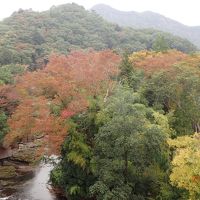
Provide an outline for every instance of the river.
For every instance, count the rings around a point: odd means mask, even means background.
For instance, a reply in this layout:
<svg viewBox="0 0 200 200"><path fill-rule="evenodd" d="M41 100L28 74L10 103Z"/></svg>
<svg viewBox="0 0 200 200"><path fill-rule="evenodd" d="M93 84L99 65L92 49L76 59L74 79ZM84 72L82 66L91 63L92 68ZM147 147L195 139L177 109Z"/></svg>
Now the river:
<svg viewBox="0 0 200 200"><path fill-rule="evenodd" d="M60 200L64 198L58 197L53 193L51 189L51 185L49 183L49 174L53 167L53 164L51 163L46 163L42 162L36 169L34 175L31 179L27 180L22 184L24 185L19 185L16 190L14 190L6 191L8 195L9 196L0 198L0 200Z"/></svg>

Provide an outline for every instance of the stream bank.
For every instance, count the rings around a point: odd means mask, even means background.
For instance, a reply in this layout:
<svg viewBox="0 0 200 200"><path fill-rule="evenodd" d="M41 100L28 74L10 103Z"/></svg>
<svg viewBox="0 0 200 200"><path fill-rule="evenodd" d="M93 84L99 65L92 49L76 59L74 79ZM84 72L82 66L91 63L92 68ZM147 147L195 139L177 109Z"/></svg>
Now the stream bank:
<svg viewBox="0 0 200 200"><path fill-rule="evenodd" d="M53 158L54 162L58 160L58 158L54 156L51 156L51 160L47 159L43 160L41 155L38 154L38 150L40 150L43 141L42 139L27 143L19 144L17 148L10 150L1 150L0 153L0 200L60 200L64 199L63 197L59 197L54 193L52 188L49 182L49 175L54 166L52 160Z"/></svg>

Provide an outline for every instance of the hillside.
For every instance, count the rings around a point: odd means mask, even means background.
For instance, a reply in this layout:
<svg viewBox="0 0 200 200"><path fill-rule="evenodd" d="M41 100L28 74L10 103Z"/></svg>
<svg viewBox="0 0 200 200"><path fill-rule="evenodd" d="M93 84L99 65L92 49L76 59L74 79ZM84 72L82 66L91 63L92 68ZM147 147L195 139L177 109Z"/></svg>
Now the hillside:
<svg viewBox="0 0 200 200"><path fill-rule="evenodd" d="M200 27L192 27L184 25L174 20L168 18L162 15L149 11L139 13L141 12L129 11L131 12L120 11L103 4L98 4L100 5L97 5L92 8L96 13L100 15L105 19L113 23L117 23L121 26L127 26L135 28L153 28L162 31L168 32L187 39L199 47L200 47L200 37L199 39L200 31Z"/></svg>
<svg viewBox="0 0 200 200"><path fill-rule="evenodd" d="M43 12L35 12L31 10L20 10L0 23L0 165L0 199L79 200L182 200L200 200L200 147L199 143L200 133L200 109L200 52L195 52L195 46L187 40L159 31L151 29L136 29L123 27L106 21L93 11L87 11L82 7L75 4L65 4Z"/></svg>
<svg viewBox="0 0 200 200"><path fill-rule="evenodd" d="M42 12L35 12L31 10L19 10L18 12L14 12L11 16L0 23L0 65L6 65L12 63L26 64L30 65L31 69L35 69L39 66L45 65L48 61L48 55L52 52L62 53L66 54L73 50L94 48L94 50L113 49L119 52L126 50L131 52L146 49L150 49L159 35L163 35L170 48L175 48L181 51L186 52L196 51L196 47L186 40L179 37L175 37L170 34L148 29L144 30L140 30L129 28L122 28L116 24L112 24L106 21L101 17L91 11L87 11L81 6L72 3L59 6L52 6L49 10Z"/></svg>
<svg viewBox="0 0 200 200"><path fill-rule="evenodd" d="M187 199L196 200L200 193L198 181L190 181L195 178L199 179L200 167L199 128L200 115L197 111L200 107L199 101L200 93L200 54L189 55L175 50L170 50L166 52L148 51L139 51L123 57L110 50L103 51L78 51L71 53L67 56L54 54L50 56L48 65L43 69L32 72L26 72L16 78L15 84L0 86L1 99L0 104L0 110L7 105L7 110L12 110L11 115L6 116L2 112L0 116L2 147L7 148L19 145L21 152L15 153L15 158L18 162L35 163L45 154L47 148L49 154L60 153L60 162L55 165L50 175L51 184L57 188L69 199L93 200L104 200L108 197L122 196L122 200L142 199L161 199L171 200L175 199L180 200ZM0 181L3 177L6 190L12 179L13 175L19 177L20 173L18 165L7 161L0 168ZM126 174L123 173L126 167L129 162ZM21 149L25 145L30 148ZM18 186L18 182L13 184ZM40 194L38 199L42 199ZM12 105L16 102L17 106ZM75 188L76 193L72 192ZM11 172L7 172L8 168Z"/></svg>

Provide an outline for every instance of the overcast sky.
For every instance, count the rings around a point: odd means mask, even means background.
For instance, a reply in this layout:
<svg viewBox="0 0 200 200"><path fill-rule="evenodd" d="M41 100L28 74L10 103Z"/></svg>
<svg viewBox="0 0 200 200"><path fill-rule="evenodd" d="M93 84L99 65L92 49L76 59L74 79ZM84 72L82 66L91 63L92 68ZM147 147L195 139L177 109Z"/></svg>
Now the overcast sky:
<svg viewBox="0 0 200 200"><path fill-rule="evenodd" d="M117 9L121 10L128 11L132 10L142 12L147 10L156 12L164 15L168 17L176 20L184 24L194 26L200 25L200 0L76 0L72 1L66 0L0 0L0 19L10 16L12 13L20 8L25 9L31 8L36 11L40 11L49 9L53 5L57 5L61 4L74 2L80 5L82 5L87 9L91 8L94 4L102 3L107 4Z"/></svg>

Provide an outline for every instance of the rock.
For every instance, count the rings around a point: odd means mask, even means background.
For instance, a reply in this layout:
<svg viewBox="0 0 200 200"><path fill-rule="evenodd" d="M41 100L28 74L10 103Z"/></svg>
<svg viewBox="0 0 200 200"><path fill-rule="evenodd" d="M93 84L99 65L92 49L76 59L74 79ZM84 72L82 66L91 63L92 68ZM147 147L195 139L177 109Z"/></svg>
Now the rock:
<svg viewBox="0 0 200 200"><path fill-rule="evenodd" d="M9 200L10 198L9 197L11 197L11 198L12 199L14 199L10 196L12 196L12 194L16 192L16 187L9 187L5 189L4 188L1 192L0 190L0 198L7 200Z"/></svg>
<svg viewBox="0 0 200 200"><path fill-rule="evenodd" d="M29 166L21 166L17 169L16 170L16 171L18 175L16 180L21 181L23 181L28 180L34 177L34 172L35 172L34 168L33 168Z"/></svg>
<svg viewBox="0 0 200 200"><path fill-rule="evenodd" d="M25 149L21 149L13 153L13 156L12 154L11 160L18 161L26 163L33 163L35 161L36 151L34 148L29 148Z"/></svg>
<svg viewBox="0 0 200 200"><path fill-rule="evenodd" d="M18 166L18 168L16 170L17 173L23 175L27 175L35 173L34 172L34 167L30 166Z"/></svg>
<svg viewBox="0 0 200 200"><path fill-rule="evenodd" d="M15 167L13 166L0 166L0 179L8 179L15 178L17 174L16 171Z"/></svg>
<svg viewBox="0 0 200 200"><path fill-rule="evenodd" d="M35 135L35 139L38 140L36 139L40 139L44 138L45 135L43 134L37 134L39 135Z"/></svg>
<svg viewBox="0 0 200 200"><path fill-rule="evenodd" d="M3 161L3 166L12 166L17 167L19 165L11 161L5 161L7 160Z"/></svg>
<svg viewBox="0 0 200 200"><path fill-rule="evenodd" d="M16 182L11 180L0 180L0 188L4 188L8 186L15 186L16 184Z"/></svg>

